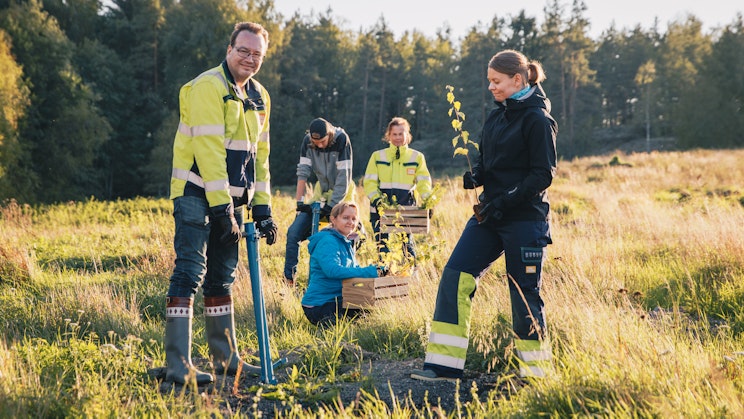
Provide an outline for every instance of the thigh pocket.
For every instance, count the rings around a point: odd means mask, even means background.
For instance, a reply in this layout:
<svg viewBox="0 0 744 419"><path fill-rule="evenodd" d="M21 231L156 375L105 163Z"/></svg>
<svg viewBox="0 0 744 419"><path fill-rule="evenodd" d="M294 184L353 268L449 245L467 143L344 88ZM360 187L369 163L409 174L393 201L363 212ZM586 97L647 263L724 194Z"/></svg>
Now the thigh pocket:
<svg viewBox="0 0 744 419"><path fill-rule="evenodd" d="M543 258L544 254L544 248L538 247L521 247L521 260L525 268L525 274L533 274L537 273L538 268L542 263Z"/></svg>

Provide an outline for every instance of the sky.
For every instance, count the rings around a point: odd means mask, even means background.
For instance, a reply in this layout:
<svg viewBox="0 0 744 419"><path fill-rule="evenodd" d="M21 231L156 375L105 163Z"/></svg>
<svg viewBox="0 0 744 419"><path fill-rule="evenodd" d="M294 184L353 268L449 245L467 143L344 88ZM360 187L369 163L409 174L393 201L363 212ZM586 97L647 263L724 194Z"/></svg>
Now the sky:
<svg viewBox="0 0 744 419"><path fill-rule="evenodd" d="M527 16L537 18L538 24L542 23L543 9L550 1L535 0L523 2L496 0L456 0L452 1L434 0L274 0L276 10L289 19L297 10L302 16L323 13L330 7L337 22L342 28L354 31L371 28L383 15L388 26L399 37L404 31L416 29L428 36L434 36L437 30L449 25L454 40L462 38L471 27L480 23L486 26L495 15L506 18L517 15L521 10L525 10ZM639 24L644 29L650 29L653 25L655 16L659 18L659 30L666 33L667 24L673 21L684 21L688 12L702 21L704 33L733 22L738 11L744 14L744 4L735 0L583 0L587 7L585 15L590 21L589 37L596 39L614 22L616 29L632 29ZM570 12L571 0L560 0L566 8L566 17Z"/></svg>

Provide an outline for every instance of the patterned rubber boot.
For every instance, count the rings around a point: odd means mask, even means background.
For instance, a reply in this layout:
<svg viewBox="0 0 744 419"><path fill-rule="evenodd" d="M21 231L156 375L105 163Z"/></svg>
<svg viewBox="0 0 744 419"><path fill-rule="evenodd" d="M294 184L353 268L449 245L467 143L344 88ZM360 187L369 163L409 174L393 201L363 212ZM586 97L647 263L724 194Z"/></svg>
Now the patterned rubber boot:
<svg viewBox="0 0 744 419"><path fill-rule="evenodd" d="M234 325L234 318L233 305L231 295L222 297L205 297L205 328L210 354L215 365L215 373L220 374L236 375L239 369L242 373L259 377L261 371L260 367L248 364L240 359Z"/></svg>
<svg viewBox="0 0 744 419"><path fill-rule="evenodd" d="M197 370L192 363L191 356L193 306L193 299L185 297L167 297L166 309L165 347L167 368L165 381L183 384L195 379L198 386L213 382L213 375Z"/></svg>

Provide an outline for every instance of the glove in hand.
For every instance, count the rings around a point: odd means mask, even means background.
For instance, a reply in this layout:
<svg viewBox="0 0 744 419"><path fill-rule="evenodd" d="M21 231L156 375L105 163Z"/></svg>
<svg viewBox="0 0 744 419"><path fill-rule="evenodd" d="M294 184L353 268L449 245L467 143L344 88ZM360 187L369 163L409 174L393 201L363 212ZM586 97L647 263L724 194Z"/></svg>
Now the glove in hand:
<svg viewBox="0 0 744 419"><path fill-rule="evenodd" d="M308 213L312 213L312 209L311 205L307 204L306 204L302 201L297 201L296 211L299 212Z"/></svg>
<svg viewBox="0 0 744 419"><path fill-rule="evenodd" d="M330 205L324 205L320 210L319 217L320 215L320 219L325 219L330 220L330 216L332 208Z"/></svg>
<svg viewBox="0 0 744 419"><path fill-rule="evenodd" d="M382 277L387 276L389 272L389 268L387 266L383 265L377 265L377 267L378 277Z"/></svg>
<svg viewBox="0 0 744 419"><path fill-rule="evenodd" d="M500 220L503 215L501 207L503 206L500 199L496 198L486 203L481 203L474 206L474 210L476 218L480 224L486 223L489 219L494 220Z"/></svg>
<svg viewBox="0 0 744 419"><path fill-rule="evenodd" d="M217 221L222 233L220 234L219 241L225 244L236 243L240 242L241 236L240 229L234 216L232 213L222 216L218 217Z"/></svg>
<svg viewBox="0 0 744 419"><path fill-rule="evenodd" d="M463 178L463 188L466 189L475 189L476 185L478 187L477 182L473 175L470 171L468 171L464 173Z"/></svg>
<svg viewBox="0 0 744 419"><path fill-rule="evenodd" d="M277 234L278 228L274 222L271 216L265 216L261 217L257 217L256 222L257 228L262 235L266 238L266 243L269 245L273 245L276 241Z"/></svg>

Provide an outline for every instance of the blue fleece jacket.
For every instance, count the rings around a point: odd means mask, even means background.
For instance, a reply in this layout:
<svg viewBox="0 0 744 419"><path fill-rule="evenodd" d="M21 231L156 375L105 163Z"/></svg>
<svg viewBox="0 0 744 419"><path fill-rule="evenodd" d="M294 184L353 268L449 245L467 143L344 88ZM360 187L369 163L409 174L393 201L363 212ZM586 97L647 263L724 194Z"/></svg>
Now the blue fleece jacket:
<svg viewBox="0 0 744 419"><path fill-rule="evenodd" d="M374 264L362 268L357 262L351 241L346 238L333 228L326 228L313 235L309 238L310 266L309 283L302 300L303 306L319 306L332 301L342 296L342 280L350 278L377 278L377 268Z"/></svg>

